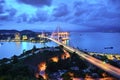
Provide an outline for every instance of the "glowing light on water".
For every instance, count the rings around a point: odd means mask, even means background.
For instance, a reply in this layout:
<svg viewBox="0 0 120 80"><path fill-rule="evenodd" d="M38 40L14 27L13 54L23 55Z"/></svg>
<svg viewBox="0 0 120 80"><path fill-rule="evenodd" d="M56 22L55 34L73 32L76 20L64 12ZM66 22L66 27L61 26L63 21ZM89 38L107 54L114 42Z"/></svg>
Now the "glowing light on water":
<svg viewBox="0 0 120 80"><path fill-rule="evenodd" d="M28 49L26 48L28 47L26 42L22 42L22 47L23 51L24 49Z"/></svg>

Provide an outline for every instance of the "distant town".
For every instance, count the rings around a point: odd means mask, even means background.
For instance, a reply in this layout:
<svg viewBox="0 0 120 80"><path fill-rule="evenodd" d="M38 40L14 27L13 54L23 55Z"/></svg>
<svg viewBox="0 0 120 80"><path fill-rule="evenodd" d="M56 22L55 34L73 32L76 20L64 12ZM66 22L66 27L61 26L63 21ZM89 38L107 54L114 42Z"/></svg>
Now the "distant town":
<svg viewBox="0 0 120 80"><path fill-rule="evenodd" d="M40 40L41 38L39 37L43 35L41 35L42 33L43 32L34 32L30 30L16 31L18 30L0 30L0 39L1 43L3 41L13 41L17 42L26 41L35 42L42 41L44 40ZM45 36L48 36L52 33L48 32L43 33L45 34Z"/></svg>

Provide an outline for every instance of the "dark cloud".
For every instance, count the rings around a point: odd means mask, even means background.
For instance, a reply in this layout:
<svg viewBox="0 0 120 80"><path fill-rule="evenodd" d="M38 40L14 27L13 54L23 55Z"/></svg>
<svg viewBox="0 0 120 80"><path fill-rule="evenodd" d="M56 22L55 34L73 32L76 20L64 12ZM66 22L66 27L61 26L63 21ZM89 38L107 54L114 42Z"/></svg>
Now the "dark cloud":
<svg viewBox="0 0 120 80"><path fill-rule="evenodd" d="M42 22L47 20L48 16L46 15L48 14L38 13L36 14L37 18L33 20L39 21L43 21Z"/></svg>
<svg viewBox="0 0 120 80"><path fill-rule="evenodd" d="M30 5L39 7L37 6L44 6L45 5L50 6L52 2L52 0L18 0L19 2L24 3Z"/></svg>
<svg viewBox="0 0 120 80"><path fill-rule="evenodd" d="M3 13L4 8L3 3L4 5L4 1L2 0L0 2L0 14Z"/></svg>
<svg viewBox="0 0 120 80"><path fill-rule="evenodd" d="M3 13L3 6L0 5L0 14Z"/></svg>
<svg viewBox="0 0 120 80"><path fill-rule="evenodd" d="M120 12L120 0L108 0L108 4L115 5L113 6L117 8L115 9L119 9Z"/></svg>
<svg viewBox="0 0 120 80"><path fill-rule="evenodd" d="M55 8L53 12L53 16L58 17L67 16L65 15L69 14L69 11L67 5L63 4L61 4L56 8Z"/></svg>
<svg viewBox="0 0 120 80"><path fill-rule="evenodd" d="M23 22L27 22L28 20L28 15L27 14L23 14L17 17L17 22L20 22L18 23Z"/></svg>
<svg viewBox="0 0 120 80"><path fill-rule="evenodd" d="M32 23L40 21L42 22L47 21L48 15L46 14L47 13L39 10L38 10L35 15L30 17L30 16L24 13L25 14L22 14L15 19L17 19L17 23L19 23L26 22L31 24Z"/></svg>
<svg viewBox="0 0 120 80"><path fill-rule="evenodd" d="M13 19L15 14L16 14L16 10L14 9L11 9L7 10L3 10L0 14L0 20L12 20Z"/></svg>
<svg viewBox="0 0 120 80"><path fill-rule="evenodd" d="M36 16L32 19L35 21L41 21L42 22L47 21L48 17L48 16L47 12L39 9L38 11L37 9Z"/></svg>
<svg viewBox="0 0 120 80"><path fill-rule="evenodd" d="M119 3L120 5L120 0L108 0L111 4L118 5L120 6Z"/></svg>
<svg viewBox="0 0 120 80"><path fill-rule="evenodd" d="M7 20L9 15L4 9L4 6L2 5L0 5L0 20Z"/></svg>
<svg viewBox="0 0 120 80"><path fill-rule="evenodd" d="M33 17L31 18L30 19L28 15L24 13L25 14L22 14L16 18L16 22L19 23L25 22L28 23L34 23L35 20L33 20Z"/></svg>
<svg viewBox="0 0 120 80"><path fill-rule="evenodd" d="M9 16L14 17L17 12L17 10L12 8L6 11L9 12Z"/></svg>
<svg viewBox="0 0 120 80"><path fill-rule="evenodd" d="M0 0L0 3L4 3L6 1L4 0Z"/></svg>
<svg viewBox="0 0 120 80"><path fill-rule="evenodd" d="M83 26L86 26L92 29L99 30L100 28L105 29L113 29L114 25L116 29L120 29L117 27L120 27L120 0L74 0L69 3L70 2L65 1L57 0L59 1L51 0L13 0L13 4L8 0L0 0L0 20L3 20L7 22L7 20L16 21L19 23L23 23L24 22L29 23L46 22L46 23L51 22L63 22L67 23L72 24ZM6 4L5 3L4 1L6 1ZM8 3L10 4L7 5L7 3ZM51 2L54 1L56 2ZM76 1L78 2L73 2ZM71 0L67 0L69 1ZM15 2L15 6L14 4ZM17 1L19 2L16 2ZM30 5L32 6L29 6ZM109 28L110 27L112 28Z"/></svg>
<svg viewBox="0 0 120 80"><path fill-rule="evenodd" d="M96 4L89 4L85 2L75 2L73 7L75 11L74 10L74 15L78 17L79 16L81 16L85 14L89 15L91 13L96 11L102 6L104 5ZM95 13L94 12L94 14L95 14Z"/></svg>
<svg viewBox="0 0 120 80"><path fill-rule="evenodd" d="M74 9L73 13L74 13L73 17L71 21L72 23L81 25L88 26L92 28L97 27L99 28L100 26L101 28L104 27L102 28L109 26L111 27L116 26L120 27L120 23L119 25L120 19L120 12L118 8L116 8L116 5L112 5L115 4L119 4L117 3L118 2L120 1L115 0L118 1L116 2L115 2L111 5L107 4L107 5L103 3L91 4L83 2L79 1L81 2L75 2L73 7ZM106 2L108 3L110 2Z"/></svg>
<svg viewBox="0 0 120 80"><path fill-rule="evenodd" d="M12 8L7 9L5 5L5 1L3 0L1 0L0 3L0 20L11 20L15 14L16 12L16 10Z"/></svg>
<svg viewBox="0 0 120 80"><path fill-rule="evenodd" d="M6 15L2 16L1 14L0 16L0 20L8 20L10 18Z"/></svg>

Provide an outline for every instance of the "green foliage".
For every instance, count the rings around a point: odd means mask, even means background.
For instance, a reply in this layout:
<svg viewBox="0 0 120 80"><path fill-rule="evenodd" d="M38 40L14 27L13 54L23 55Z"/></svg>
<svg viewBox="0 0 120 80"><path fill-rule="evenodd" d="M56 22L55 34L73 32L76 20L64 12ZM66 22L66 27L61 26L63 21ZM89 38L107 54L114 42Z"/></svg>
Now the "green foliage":
<svg viewBox="0 0 120 80"><path fill-rule="evenodd" d="M10 75L6 75L4 76L0 76L0 80L13 80L11 76Z"/></svg>
<svg viewBox="0 0 120 80"><path fill-rule="evenodd" d="M47 68L46 71L51 72L56 72L58 69L58 64L55 62L50 62L47 64Z"/></svg>
<svg viewBox="0 0 120 80"><path fill-rule="evenodd" d="M104 60L102 61L107 60L108 60L107 56L102 56L101 60Z"/></svg>
<svg viewBox="0 0 120 80"><path fill-rule="evenodd" d="M7 58L4 58L0 60L0 64L5 64L7 62L11 60Z"/></svg>
<svg viewBox="0 0 120 80"><path fill-rule="evenodd" d="M17 63L19 60L18 61L18 56L14 55L15 56L11 56L13 57L11 58L13 63Z"/></svg>
<svg viewBox="0 0 120 80"><path fill-rule="evenodd" d="M35 79L31 71L32 70L29 70L28 66L24 64L21 62L16 62L18 63L14 63L4 64L0 65L0 80L35 80Z"/></svg>
<svg viewBox="0 0 120 80"><path fill-rule="evenodd" d="M72 80L73 75L71 75L71 72L66 72L66 73L62 75L63 80Z"/></svg>
<svg viewBox="0 0 120 80"><path fill-rule="evenodd" d="M11 69L12 65L13 64L3 64L1 65L0 66L0 76L5 75L7 75L7 72Z"/></svg>

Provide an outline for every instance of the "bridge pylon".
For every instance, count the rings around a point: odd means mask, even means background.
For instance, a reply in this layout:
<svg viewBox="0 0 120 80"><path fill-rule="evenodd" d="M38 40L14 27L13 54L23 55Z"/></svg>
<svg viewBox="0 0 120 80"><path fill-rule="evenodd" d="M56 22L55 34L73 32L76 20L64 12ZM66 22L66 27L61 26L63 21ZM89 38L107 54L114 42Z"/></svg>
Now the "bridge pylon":
<svg viewBox="0 0 120 80"><path fill-rule="evenodd" d="M60 27L57 27L57 31L56 31L52 33L51 38L52 38L64 44L69 45L69 37L70 33L66 31L60 31Z"/></svg>

